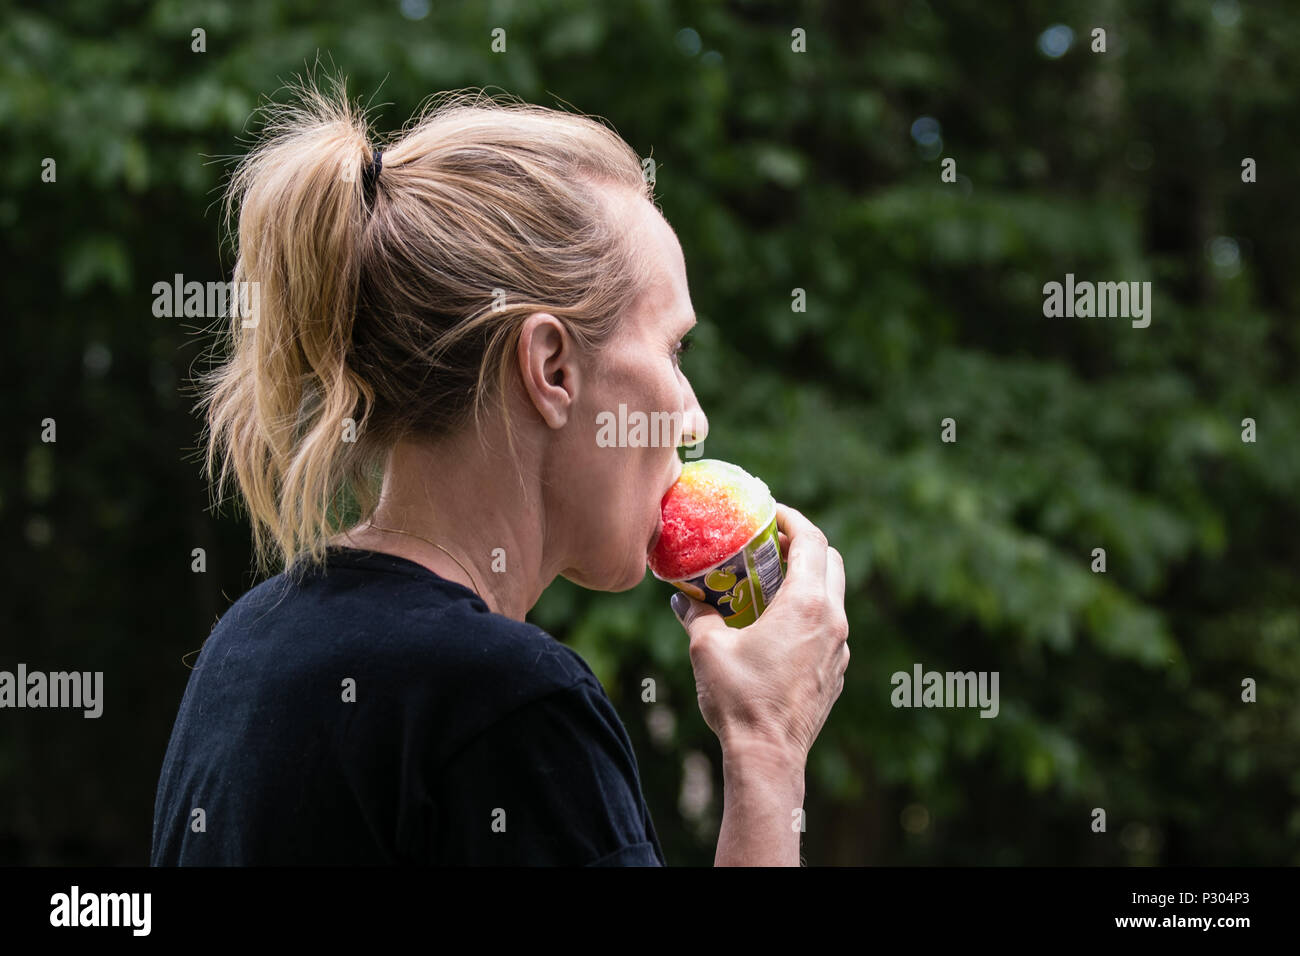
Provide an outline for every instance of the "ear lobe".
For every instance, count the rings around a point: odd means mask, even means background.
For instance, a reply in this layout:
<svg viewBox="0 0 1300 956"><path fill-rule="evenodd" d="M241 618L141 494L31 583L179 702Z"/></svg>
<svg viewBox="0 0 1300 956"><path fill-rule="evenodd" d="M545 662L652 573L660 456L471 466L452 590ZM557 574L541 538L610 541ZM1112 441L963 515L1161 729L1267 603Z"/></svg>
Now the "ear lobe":
<svg viewBox="0 0 1300 956"><path fill-rule="evenodd" d="M578 374L574 343L562 323L549 313L535 313L527 318L521 327L516 356L522 383L528 398L544 422L551 428L561 428L566 424L576 397Z"/></svg>

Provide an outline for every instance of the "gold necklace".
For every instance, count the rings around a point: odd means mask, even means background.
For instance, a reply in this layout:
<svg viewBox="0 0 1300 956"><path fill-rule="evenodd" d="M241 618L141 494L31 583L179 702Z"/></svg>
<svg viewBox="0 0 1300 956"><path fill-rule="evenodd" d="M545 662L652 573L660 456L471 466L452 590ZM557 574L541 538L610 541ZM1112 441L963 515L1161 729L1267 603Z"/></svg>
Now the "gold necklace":
<svg viewBox="0 0 1300 956"><path fill-rule="evenodd" d="M397 529L393 529L376 526L372 522L368 522L368 527L378 531L410 535L432 545L447 554L467 575L473 584L473 588L476 595L486 602L479 587L476 579L467 567L453 554L441 545L413 532Z"/></svg>

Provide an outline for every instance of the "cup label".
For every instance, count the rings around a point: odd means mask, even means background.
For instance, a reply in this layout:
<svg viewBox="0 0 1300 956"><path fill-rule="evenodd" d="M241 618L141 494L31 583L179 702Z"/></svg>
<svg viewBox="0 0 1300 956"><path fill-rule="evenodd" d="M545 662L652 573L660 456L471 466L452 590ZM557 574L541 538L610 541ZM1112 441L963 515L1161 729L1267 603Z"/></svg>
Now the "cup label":
<svg viewBox="0 0 1300 956"><path fill-rule="evenodd" d="M775 516L767 526L737 553L697 576L671 583L683 592L716 608L730 627L744 627L755 622L774 597L784 579L785 563L780 553L776 522Z"/></svg>

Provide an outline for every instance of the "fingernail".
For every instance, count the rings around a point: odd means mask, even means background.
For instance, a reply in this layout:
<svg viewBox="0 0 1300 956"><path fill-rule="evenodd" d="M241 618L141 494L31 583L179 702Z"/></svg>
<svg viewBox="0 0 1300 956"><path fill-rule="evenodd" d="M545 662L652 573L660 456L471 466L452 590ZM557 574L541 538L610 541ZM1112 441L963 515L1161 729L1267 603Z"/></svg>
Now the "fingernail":
<svg viewBox="0 0 1300 956"><path fill-rule="evenodd" d="M691 608L689 598L683 593L679 591L673 594L670 600L670 606L684 626L687 622L687 615Z"/></svg>

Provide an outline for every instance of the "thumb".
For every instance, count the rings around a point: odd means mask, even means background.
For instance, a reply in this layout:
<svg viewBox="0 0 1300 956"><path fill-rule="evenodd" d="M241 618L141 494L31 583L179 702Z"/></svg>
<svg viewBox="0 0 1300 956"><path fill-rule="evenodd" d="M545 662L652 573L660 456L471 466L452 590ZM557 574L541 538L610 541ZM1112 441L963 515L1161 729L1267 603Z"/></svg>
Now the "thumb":
<svg viewBox="0 0 1300 956"><path fill-rule="evenodd" d="M679 591L672 596L670 603L672 609L687 632L692 638L714 631L726 631L727 627L720 613L710 605L692 598Z"/></svg>

